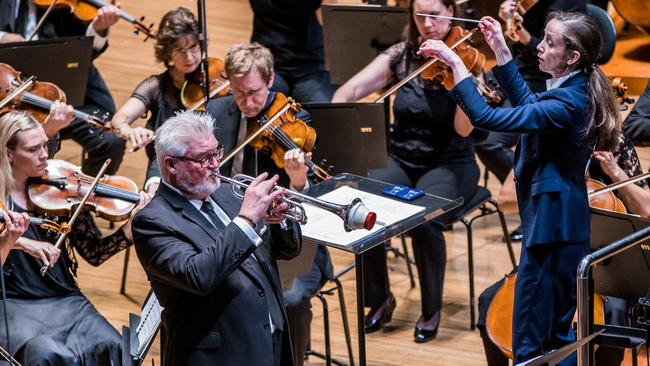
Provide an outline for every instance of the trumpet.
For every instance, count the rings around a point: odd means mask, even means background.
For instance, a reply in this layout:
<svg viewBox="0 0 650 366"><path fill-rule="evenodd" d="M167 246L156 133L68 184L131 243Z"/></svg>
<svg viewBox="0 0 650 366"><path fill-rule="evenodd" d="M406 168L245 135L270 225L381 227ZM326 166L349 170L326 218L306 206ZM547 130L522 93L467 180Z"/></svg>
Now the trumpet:
<svg viewBox="0 0 650 366"><path fill-rule="evenodd" d="M361 229L372 230L376 221L376 213L369 210L359 198L355 198L352 202L346 205L338 204L312 197L296 192L289 190L285 190L284 197L280 199L280 203L287 203L289 207L283 214L285 218L299 223L303 225L307 223L307 216L302 203L306 202L320 208L335 214L343 220L344 228L347 231ZM243 200L245 190L255 178L244 174L237 174L231 178L223 176L219 174L214 174L220 179L231 184L231 189L234 196Z"/></svg>

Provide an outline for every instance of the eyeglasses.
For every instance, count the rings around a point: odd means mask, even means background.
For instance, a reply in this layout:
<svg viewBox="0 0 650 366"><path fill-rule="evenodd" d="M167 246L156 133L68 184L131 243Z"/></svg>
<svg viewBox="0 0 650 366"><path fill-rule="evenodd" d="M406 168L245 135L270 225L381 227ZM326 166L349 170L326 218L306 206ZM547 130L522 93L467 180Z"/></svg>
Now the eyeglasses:
<svg viewBox="0 0 650 366"><path fill-rule="evenodd" d="M183 161L191 161L198 164L203 168L207 167L215 160L219 161L223 158L224 154L224 145L219 144L215 151L206 155L201 158L197 159L184 156L170 156Z"/></svg>
<svg viewBox="0 0 650 366"><path fill-rule="evenodd" d="M200 51L200 45L198 42L187 48L177 48L173 50L172 49L172 54L178 56L183 56L189 54L196 53Z"/></svg>

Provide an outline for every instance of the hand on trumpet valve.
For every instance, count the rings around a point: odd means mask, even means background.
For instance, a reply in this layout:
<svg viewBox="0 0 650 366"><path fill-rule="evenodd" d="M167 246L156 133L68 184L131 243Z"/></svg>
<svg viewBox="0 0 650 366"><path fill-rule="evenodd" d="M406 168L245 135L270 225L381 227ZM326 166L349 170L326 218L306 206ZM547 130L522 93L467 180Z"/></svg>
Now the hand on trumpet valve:
<svg viewBox="0 0 650 366"><path fill-rule="evenodd" d="M264 218L268 222L272 224L280 223L284 218L281 213L288 209L288 204L281 201L284 193L284 188L274 189L279 178L277 174L267 180L268 173L263 173L252 181L245 191L239 216L252 221L251 224L255 225Z"/></svg>

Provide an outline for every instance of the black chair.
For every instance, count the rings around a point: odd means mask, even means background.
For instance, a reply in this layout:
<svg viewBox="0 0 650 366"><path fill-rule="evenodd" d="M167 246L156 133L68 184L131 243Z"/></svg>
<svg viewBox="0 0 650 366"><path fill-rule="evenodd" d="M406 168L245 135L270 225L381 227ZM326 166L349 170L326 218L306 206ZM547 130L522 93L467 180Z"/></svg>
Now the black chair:
<svg viewBox="0 0 650 366"><path fill-rule="evenodd" d="M331 353L330 331L329 322L329 308L325 296L332 296L336 290L338 295L348 354L349 362L349 366L354 366L354 361L349 324L342 285L338 278L349 271L350 267L337 273L331 281L335 283L334 287L326 289L321 289L315 296L321 301L323 308L324 336L325 340L325 354L315 351L310 347L305 356L313 356L325 360L327 366L334 364L340 366L348 366L345 363L336 359L332 358Z"/></svg>
<svg viewBox="0 0 650 366"><path fill-rule="evenodd" d="M614 52L616 41L616 28L613 21L607 12L603 9L592 4L587 4L586 12L595 22L601 34L602 42L600 56L597 61L598 64L606 64L612 57Z"/></svg>
<svg viewBox="0 0 650 366"><path fill-rule="evenodd" d="M473 196L463 204L449 223L461 222L465 226L467 233L468 257L470 317L470 329L475 330L475 297L474 274L473 249L473 237L472 224L477 219L497 213L499 218L509 255L513 268L517 265L504 214L499 208L497 202L493 199L489 190L482 186L478 186ZM403 254L394 248L387 249L406 260L411 283L411 287L415 287L415 282L411 266L414 261L409 257L406 247L405 234L401 235ZM467 217L477 210L480 210L480 214L472 217Z"/></svg>

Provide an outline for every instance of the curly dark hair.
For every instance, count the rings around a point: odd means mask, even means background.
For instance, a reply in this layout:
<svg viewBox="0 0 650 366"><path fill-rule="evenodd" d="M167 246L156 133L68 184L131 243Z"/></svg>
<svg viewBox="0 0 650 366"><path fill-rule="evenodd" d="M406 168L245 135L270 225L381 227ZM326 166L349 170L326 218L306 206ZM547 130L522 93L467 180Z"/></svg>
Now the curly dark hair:
<svg viewBox="0 0 650 366"><path fill-rule="evenodd" d="M169 62L171 58L171 54L175 46L176 41L181 38L188 35L194 35L198 37L198 29L197 20L194 14L190 10L180 7L166 13L161 20L156 37L156 42L154 49L156 61L161 62L167 67L169 67Z"/></svg>

